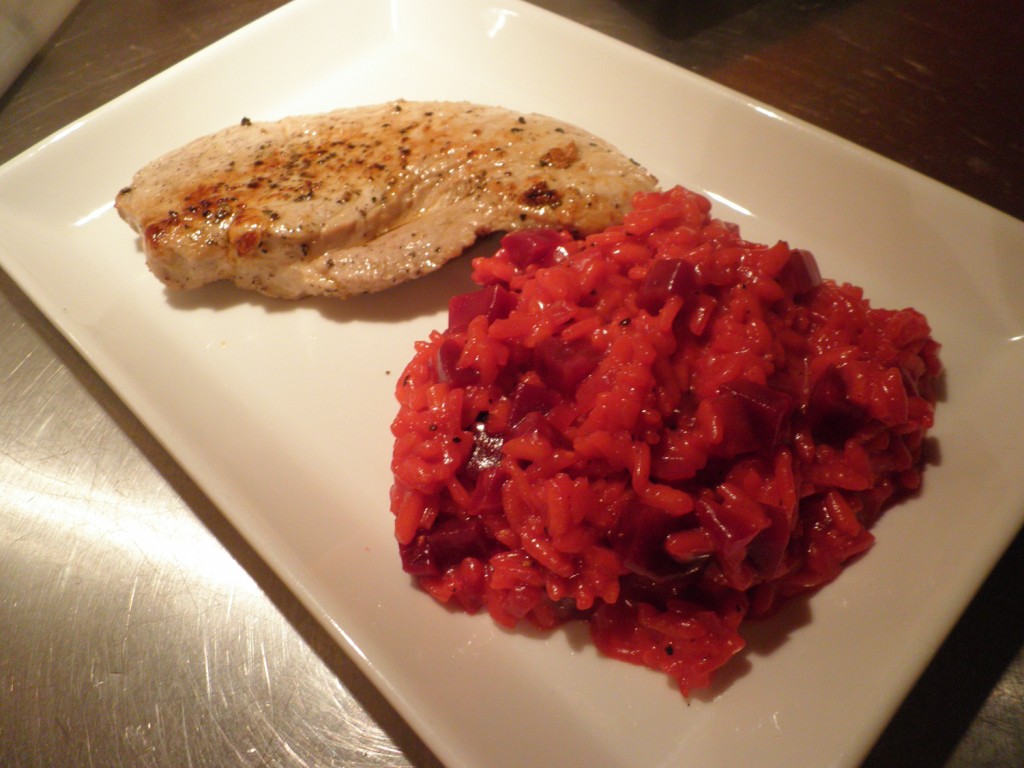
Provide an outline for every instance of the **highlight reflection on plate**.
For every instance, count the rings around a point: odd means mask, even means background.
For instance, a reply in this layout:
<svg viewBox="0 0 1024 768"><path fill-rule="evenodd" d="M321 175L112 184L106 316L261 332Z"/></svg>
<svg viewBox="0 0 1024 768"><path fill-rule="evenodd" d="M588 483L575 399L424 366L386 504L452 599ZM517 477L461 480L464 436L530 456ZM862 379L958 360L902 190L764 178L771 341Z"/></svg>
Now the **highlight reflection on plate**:
<svg viewBox="0 0 1024 768"><path fill-rule="evenodd" d="M333 0L297 0L95 112L0 169L0 263L130 406L449 766L587 765L592 766L747 765L854 765L860 760L1021 523L1024 410L1016 390L1024 375L1024 225L927 179L640 52L520 2L505 2L500 9L478 0L398 0L386 4ZM947 392L933 433L941 459L927 471L923 494L890 511L875 529L878 545L827 589L748 631L750 647L709 692L686 703L662 675L601 658L573 627L547 635L499 631L488 618L450 614L415 589L400 570L388 508L392 389L417 340L442 325L448 295L465 289L466 261L389 293L338 304L316 300L281 305L216 285L191 296L171 296L146 270L134 236L108 205L138 167L169 148L246 116L262 119L398 99L461 99L550 114L596 132L645 164L667 185L679 183L711 195L720 216L737 221L751 240L783 240L814 251L826 275L861 284L876 306L915 306L929 317L947 369ZM564 60L554 79L545 53L556 48Z"/></svg>

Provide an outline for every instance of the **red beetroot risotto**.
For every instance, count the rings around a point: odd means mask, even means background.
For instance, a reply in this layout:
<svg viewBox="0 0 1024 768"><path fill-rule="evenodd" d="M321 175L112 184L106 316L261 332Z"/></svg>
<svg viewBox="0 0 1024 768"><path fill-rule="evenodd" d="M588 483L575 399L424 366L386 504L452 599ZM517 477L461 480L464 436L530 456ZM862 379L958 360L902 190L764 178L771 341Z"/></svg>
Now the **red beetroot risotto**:
<svg viewBox="0 0 1024 768"><path fill-rule="evenodd" d="M888 503L920 487L922 439L933 421L939 348L920 312L871 309L858 288L821 279L812 255L780 243L770 247L742 241L735 227L710 217L708 199L679 188L637 196L622 225L579 240L548 230L507 235L494 257L475 259L473 277L482 289L451 299L448 329L419 344L397 387L392 503L403 566L435 599L473 613L484 607L498 623L511 628L521 620L546 629L575 618L588 621L596 647L609 656L661 670L677 680L683 692L709 685L711 674L744 647L738 628L744 618L768 615L784 601L835 579L845 562L872 546L870 528Z"/></svg>

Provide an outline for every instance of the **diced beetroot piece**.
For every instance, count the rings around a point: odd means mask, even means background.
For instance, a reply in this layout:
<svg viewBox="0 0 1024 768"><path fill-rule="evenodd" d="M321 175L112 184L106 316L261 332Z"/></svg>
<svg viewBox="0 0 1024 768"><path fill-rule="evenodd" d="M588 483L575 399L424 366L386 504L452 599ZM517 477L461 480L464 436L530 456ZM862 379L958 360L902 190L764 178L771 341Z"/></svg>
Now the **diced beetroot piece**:
<svg viewBox="0 0 1024 768"><path fill-rule="evenodd" d="M861 407L849 401L846 395L846 387L840 370L835 366L829 366L810 391L804 413L812 434L817 441L840 446L849 437L868 422L869 416Z"/></svg>
<svg viewBox="0 0 1024 768"><path fill-rule="evenodd" d="M718 540L721 551L730 558L737 556L762 531L766 528L764 518L731 511L729 506L708 495L696 501L694 512L702 527L710 533L712 537Z"/></svg>
<svg viewBox="0 0 1024 768"><path fill-rule="evenodd" d="M481 315L487 318L488 323L508 317L516 303L515 295L502 286L494 284L472 292L453 296L449 302L448 330L456 332L465 330L473 319Z"/></svg>
<svg viewBox="0 0 1024 768"><path fill-rule="evenodd" d="M601 352L587 338L580 338L569 341L552 337L540 342L535 351L535 366L543 382L568 397L572 397L578 386L596 367L601 358Z"/></svg>
<svg viewBox="0 0 1024 768"><path fill-rule="evenodd" d="M467 511L473 516L482 516L489 513L500 512L502 508L502 488L508 476L498 465L480 470L474 486Z"/></svg>
<svg viewBox="0 0 1024 768"><path fill-rule="evenodd" d="M450 383L458 372L457 363L462 351L462 345L450 337L445 337L438 347L436 361L437 377L439 382L444 383Z"/></svg>
<svg viewBox="0 0 1024 768"><path fill-rule="evenodd" d="M790 395L762 384L741 380L723 385L715 402L716 411L722 420L723 440L716 448L716 455L727 457L755 451L770 451L774 449L782 437L792 411L794 400Z"/></svg>
<svg viewBox="0 0 1024 768"><path fill-rule="evenodd" d="M665 551L665 541L668 534L679 528L679 519L663 511L641 506L632 512L619 536L618 547L625 567L631 572L654 582L658 582L678 575L684 568Z"/></svg>
<svg viewBox="0 0 1024 768"><path fill-rule="evenodd" d="M511 262L521 269L525 269L529 264L537 264L541 266L547 266L552 263L555 249L566 240L566 236L562 232L550 229L525 229L515 231L504 236L501 241L501 248Z"/></svg>
<svg viewBox="0 0 1024 768"><path fill-rule="evenodd" d="M486 528L479 518L448 518L438 522L431 530L421 533L409 544L399 547L404 571L416 577L441 575L446 569L468 557L487 560L494 547Z"/></svg>
<svg viewBox="0 0 1024 768"><path fill-rule="evenodd" d="M757 450L759 443L742 402L738 396L730 393L722 393L709 404L720 421L723 437L719 443L711 447L709 452L715 457L728 458Z"/></svg>
<svg viewBox="0 0 1024 768"><path fill-rule="evenodd" d="M763 448L770 450L778 444L783 435L783 430L792 412L794 400L789 394L760 383L743 380L739 380L723 385L721 389L739 398L745 407L749 419Z"/></svg>
<svg viewBox="0 0 1024 768"><path fill-rule="evenodd" d="M778 570L784 559L791 536L791 521L784 511L769 505L764 505L764 512L771 521L770 526L760 531L749 544L748 551L748 560L765 580L776 578Z"/></svg>
<svg viewBox="0 0 1024 768"><path fill-rule="evenodd" d="M438 561L445 567L458 562L467 557L475 557L479 559L487 559L490 547L487 531L479 518L450 518L435 525L428 534L429 545Z"/></svg>
<svg viewBox="0 0 1024 768"><path fill-rule="evenodd" d="M465 387L477 383L479 379L479 373L471 368L459 368L457 364L463 350L463 344L451 337L445 337L438 349L436 362L439 382L448 383L454 387Z"/></svg>
<svg viewBox="0 0 1024 768"><path fill-rule="evenodd" d="M544 412L553 407L559 398L558 394L546 386L526 381L520 381L517 385L512 397L512 403L509 424L516 425L526 414L534 412Z"/></svg>
<svg viewBox="0 0 1024 768"><path fill-rule="evenodd" d="M791 251L789 260L783 267L776 279L786 293L795 297L805 294L822 282L820 271L815 258L811 252L803 249L796 249Z"/></svg>
<svg viewBox="0 0 1024 768"><path fill-rule="evenodd" d="M441 572L428 547L426 534L420 533L409 544L400 544L399 549L403 570L411 576L418 578L439 576Z"/></svg>
<svg viewBox="0 0 1024 768"><path fill-rule="evenodd" d="M661 259L653 262L649 269L644 283L638 291L636 300L638 306L652 314L657 313L672 295L684 296L696 286L694 267L686 261Z"/></svg>
<svg viewBox="0 0 1024 768"><path fill-rule="evenodd" d="M662 610L677 601L686 601L692 598L694 585L710 559L710 557L701 558L685 566L676 564L676 574L668 577L662 577L656 580L631 572L627 573L620 578L620 600L614 606L645 603L655 606ZM604 611L610 606L606 604L599 610Z"/></svg>
<svg viewBox="0 0 1024 768"><path fill-rule="evenodd" d="M567 439L548 419L541 411L531 411L523 416L512 428L509 433L511 437L520 437L533 434L537 434L553 447L568 447L569 443Z"/></svg>

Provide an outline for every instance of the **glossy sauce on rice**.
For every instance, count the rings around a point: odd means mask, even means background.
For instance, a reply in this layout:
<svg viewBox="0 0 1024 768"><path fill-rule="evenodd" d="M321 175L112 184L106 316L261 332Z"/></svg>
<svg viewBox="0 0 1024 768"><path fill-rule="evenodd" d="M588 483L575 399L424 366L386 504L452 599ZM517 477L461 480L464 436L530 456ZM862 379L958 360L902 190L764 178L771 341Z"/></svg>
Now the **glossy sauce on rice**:
<svg viewBox="0 0 1024 768"><path fill-rule="evenodd" d="M859 288L821 279L812 255L783 243L767 246L744 241L735 227L711 217L708 199L679 187L665 192L638 194L623 224L580 240L548 230L507 235L494 257L475 259L473 277L482 289L451 299L448 328L421 342L398 383L391 503L403 566L433 598L473 613L485 608L504 627L523 621L547 629L568 620L587 620L596 646L609 656L660 670L677 680L683 692L710 684L711 674L744 647L738 630L744 618L768 615L787 599L826 584L874 541L869 529L887 505L921 485L922 442L933 421L939 349L922 314L871 308Z"/></svg>

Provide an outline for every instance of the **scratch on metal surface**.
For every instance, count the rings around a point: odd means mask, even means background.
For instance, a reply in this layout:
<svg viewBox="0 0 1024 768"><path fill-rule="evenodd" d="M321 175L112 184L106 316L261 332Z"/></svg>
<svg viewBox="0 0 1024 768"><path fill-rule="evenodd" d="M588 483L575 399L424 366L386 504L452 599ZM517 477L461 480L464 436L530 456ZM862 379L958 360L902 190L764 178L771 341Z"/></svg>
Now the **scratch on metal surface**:
<svg viewBox="0 0 1024 768"><path fill-rule="evenodd" d="M135 574L128 599L127 609L125 615L125 628L127 629L131 623L136 595L139 582L139 576Z"/></svg>
<svg viewBox="0 0 1024 768"><path fill-rule="evenodd" d="M8 383L29 360L32 356L32 351L30 351L24 356L18 360L16 364L9 369L3 379L4 383ZM4 399L5 402L11 399L6 397Z"/></svg>
<svg viewBox="0 0 1024 768"><path fill-rule="evenodd" d="M228 624L231 622L237 589L232 586L228 591L227 603L225 609L225 620Z"/></svg>
<svg viewBox="0 0 1024 768"><path fill-rule="evenodd" d="M926 65L913 59L907 58L905 56L904 61L919 73L930 77L934 74L931 69Z"/></svg>
<svg viewBox="0 0 1024 768"><path fill-rule="evenodd" d="M281 745L282 749L296 761L298 765L302 766L304 768L309 768L309 762L295 751L287 739L280 735L279 734L278 740Z"/></svg>
<svg viewBox="0 0 1024 768"><path fill-rule="evenodd" d="M272 694L273 690L272 681L269 667L268 656L264 642L260 641L259 645L261 657L261 661L264 677L266 683L268 695Z"/></svg>
<svg viewBox="0 0 1024 768"><path fill-rule="evenodd" d="M207 698L212 700L213 694L213 687L211 671L209 642L210 643L208 635L203 641L203 658L205 681Z"/></svg>
<svg viewBox="0 0 1024 768"><path fill-rule="evenodd" d="M85 738L85 745L87 761L89 766L94 766L92 743L91 737L88 729L88 725L86 725Z"/></svg>
<svg viewBox="0 0 1024 768"><path fill-rule="evenodd" d="M191 743L189 737L190 730L188 720L187 713L184 700L181 704L181 728L182 742L184 747L187 766L193 766L194 764Z"/></svg>
<svg viewBox="0 0 1024 768"><path fill-rule="evenodd" d="M69 727L63 718L56 717L58 718L54 718L54 723L66 742L71 743L72 739Z"/></svg>

